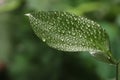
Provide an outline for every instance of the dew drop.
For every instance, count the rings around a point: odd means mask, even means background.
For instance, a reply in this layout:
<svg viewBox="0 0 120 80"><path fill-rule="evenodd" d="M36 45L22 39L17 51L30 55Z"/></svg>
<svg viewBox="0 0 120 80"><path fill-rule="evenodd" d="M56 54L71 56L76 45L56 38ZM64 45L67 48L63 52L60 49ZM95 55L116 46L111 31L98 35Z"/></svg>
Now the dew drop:
<svg viewBox="0 0 120 80"><path fill-rule="evenodd" d="M61 40L62 41L64 41L63 37Z"/></svg>
<svg viewBox="0 0 120 80"><path fill-rule="evenodd" d="M90 41L93 42L93 39L90 38Z"/></svg>
<svg viewBox="0 0 120 80"><path fill-rule="evenodd" d="M94 56L96 52L94 52L90 51L89 53Z"/></svg>
<svg viewBox="0 0 120 80"><path fill-rule="evenodd" d="M73 37L75 34L76 33L72 33Z"/></svg>
<svg viewBox="0 0 120 80"><path fill-rule="evenodd" d="M27 16L29 17L32 16L30 13L28 13L24 15Z"/></svg>
<svg viewBox="0 0 120 80"><path fill-rule="evenodd" d="M47 40L44 38L42 38L42 41L45 42Z"/></svg>

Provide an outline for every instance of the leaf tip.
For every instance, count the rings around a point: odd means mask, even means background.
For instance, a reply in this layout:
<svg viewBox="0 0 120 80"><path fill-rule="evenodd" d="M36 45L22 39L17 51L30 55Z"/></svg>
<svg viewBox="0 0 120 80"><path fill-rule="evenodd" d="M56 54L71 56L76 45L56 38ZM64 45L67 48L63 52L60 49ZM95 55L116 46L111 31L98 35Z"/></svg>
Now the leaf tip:
<svg viewBox="0 0 120 80"><path fill-rule="evenodd" d="M23 15L30 17L28 16L31 16L31 14L29 13L27 13Z"/></svg>

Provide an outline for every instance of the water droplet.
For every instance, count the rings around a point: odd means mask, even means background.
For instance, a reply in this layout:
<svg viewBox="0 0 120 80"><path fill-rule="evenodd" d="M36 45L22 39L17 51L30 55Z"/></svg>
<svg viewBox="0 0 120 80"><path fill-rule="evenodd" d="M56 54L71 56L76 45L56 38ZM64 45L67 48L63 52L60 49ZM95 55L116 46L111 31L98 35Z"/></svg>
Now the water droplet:
<svg viewBox="0 0 120 80"><path fill-rule="evenodd" d="M62 41L64 41L63 37L61 40Z"/></svg>
<svg viewBox="0 0 120 80"><path fill-rule="evenodd" d="M96 52L89 52L90 54L94 56Z"/></svg>
<svg viewBox="0 0 120 80"><path fill-rule="evenodd" d="M74 18L75 22L77 19L75 16Z"/></svg>
<svg viewBox="0 0 120 80"><path fill-rule="evenodd" d="M78 35L80 36L81 39L82 37L82 35Z"/></svg>
<svg viewBox="0 0 120 80"><path fill-rule="evenodd" d="M47 40L44 38L42 38L42 41L45 42Z"/></svg>
<svg viewBox="0 0 120 80"><path fill-rule="evenodd" d="M30 13L28 13L24 15L27 16L29 17L32 16Z"/></svg>
<svg viewBox="0 0 120 80"><path fill-rule="evenodd" d="M73 37L75 34L76 33L72 33Z"/></svg>
<svg viewBox="0 0 120 80"><path fill-rule="evenodd" d="M90 27L90 25L87 25L87 27Z"/></svg>
<svg viewBox="0 0 120 80"><path fill-rule="evenodd" d="M93 40L94 39L90 38L90 41L93 42Z"/></svg>

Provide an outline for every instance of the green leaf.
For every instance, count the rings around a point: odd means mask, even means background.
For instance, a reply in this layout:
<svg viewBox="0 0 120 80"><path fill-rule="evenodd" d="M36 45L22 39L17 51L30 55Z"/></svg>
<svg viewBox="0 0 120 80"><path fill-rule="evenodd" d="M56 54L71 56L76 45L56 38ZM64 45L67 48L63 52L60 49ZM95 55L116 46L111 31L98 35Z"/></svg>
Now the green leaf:
<svg viewBox="0 0 120 80"><path fill-rule="evenodd" d="M51 47L52 47L59 50L66 51L74 52L81 51L87 51L91 53L92 55L105 62L114 64L114 62L111 55L109 48L109 38L106 32L100 25L93 21L83 17L77 16L73 14L67 13L69 12L53 11L42 11L38 12L32 12L24 15L28 16L33 29L36 35L41 39L47 44Z"/></svg>

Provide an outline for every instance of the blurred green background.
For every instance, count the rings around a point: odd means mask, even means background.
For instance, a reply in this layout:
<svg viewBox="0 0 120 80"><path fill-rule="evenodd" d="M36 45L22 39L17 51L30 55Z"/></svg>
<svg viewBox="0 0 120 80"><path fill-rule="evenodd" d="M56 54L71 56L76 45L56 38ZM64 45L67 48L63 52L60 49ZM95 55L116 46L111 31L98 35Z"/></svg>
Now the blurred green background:
<svg viewBox="0 0 120 80"><path fill-rule="evenodd" d="M120 59L120 0L0 0L0 80L114 80L115 78L115 68L114 66L103 63L95 59L89 54L86 52L75 52L77 53L64 52L53 49L49 47L39 39L38 38L34 33L31 28L28 18L25 17L24 14L27 13L32 10L45 10L43 11L52 10L56 10L65 11L79 15L84 16L97 22L102 25L103 28L105 28L110 37L110 39L111 49L115 58Z"/></svg>

